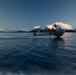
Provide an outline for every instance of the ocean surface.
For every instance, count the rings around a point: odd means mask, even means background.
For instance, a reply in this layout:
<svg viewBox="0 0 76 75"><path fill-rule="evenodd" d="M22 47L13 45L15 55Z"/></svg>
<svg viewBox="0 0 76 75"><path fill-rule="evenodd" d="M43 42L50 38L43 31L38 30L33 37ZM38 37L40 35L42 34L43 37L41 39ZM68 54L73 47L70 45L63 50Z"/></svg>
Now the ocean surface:
<svg viewBox="0 0 76 75"><path fill-rule="evenodd" d="M0 75L76 75L76 33L65 33L61 38L57 38L53 36L33 36L33 34L31 33L0 33Z"/></svg>

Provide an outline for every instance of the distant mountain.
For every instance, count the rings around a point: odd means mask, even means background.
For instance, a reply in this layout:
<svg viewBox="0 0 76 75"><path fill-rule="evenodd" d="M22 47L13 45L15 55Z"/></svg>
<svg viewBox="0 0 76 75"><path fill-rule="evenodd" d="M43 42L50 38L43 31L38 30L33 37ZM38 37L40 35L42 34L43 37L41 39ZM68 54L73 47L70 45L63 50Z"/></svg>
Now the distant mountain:
<svg viewBox="0 0 76 75"><path fill-rule="evenodd" d="M39 29L34 29L29 32L47 32L47 30L45 29L37 28Z"/></svg>
<svg viewBox="0 0 76 75"><path fill-rule="evenodd" d="M76 29L71 29L73 30L66 30L66 32L76 32Z"/></svg>
<svg viewBox="0 0 76 75"><path fill-rule="evenodd" d="M25 31L17 30L3 30L1 31L0 29L0 33L22 33L27 32L29 31Z"/></svg>

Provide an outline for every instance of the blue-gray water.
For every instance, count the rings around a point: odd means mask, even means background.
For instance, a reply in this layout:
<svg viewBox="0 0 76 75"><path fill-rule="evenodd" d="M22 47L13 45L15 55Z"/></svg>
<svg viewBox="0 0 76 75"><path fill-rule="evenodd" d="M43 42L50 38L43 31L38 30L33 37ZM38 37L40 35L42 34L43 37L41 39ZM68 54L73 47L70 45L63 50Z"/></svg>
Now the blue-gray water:
<svg viewBox="0 0 76 75"><path fill-rule="evenodd" d="M34 34L30 33L0 33L0 75L76 75L76 33L66 33L60 38L56 38L53 36L31 36Z"/></svg>

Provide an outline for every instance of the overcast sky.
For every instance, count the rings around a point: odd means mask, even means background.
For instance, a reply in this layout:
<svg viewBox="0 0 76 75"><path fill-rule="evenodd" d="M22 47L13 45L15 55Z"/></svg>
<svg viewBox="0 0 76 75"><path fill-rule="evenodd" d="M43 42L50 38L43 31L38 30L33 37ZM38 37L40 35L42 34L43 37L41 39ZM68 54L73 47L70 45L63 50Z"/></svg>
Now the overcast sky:
<svg viewBox="0 0 76 75"><path fill-rule="evenodd" d="M54 22L58 22L56 21L70 24L75 27L76 27L76 0L0 0L0 28L7 29L12 29L27 28L32 28L37 25L39 25L43 27L46 25L50 24Z"/></svg>

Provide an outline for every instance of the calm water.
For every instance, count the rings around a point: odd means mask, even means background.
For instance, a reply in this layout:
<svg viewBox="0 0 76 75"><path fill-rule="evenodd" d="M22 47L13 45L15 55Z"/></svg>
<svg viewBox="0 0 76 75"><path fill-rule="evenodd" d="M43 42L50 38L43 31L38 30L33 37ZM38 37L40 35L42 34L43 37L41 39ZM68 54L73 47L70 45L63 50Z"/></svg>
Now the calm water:
<svg viewBox="0 0 76 75"><path fill-rule="evenodd" d="M76 75L76 33L66 33L60 38L56 38L53 36L31 36L34 34L30 33L0 33L0 75Z"/></svg>

